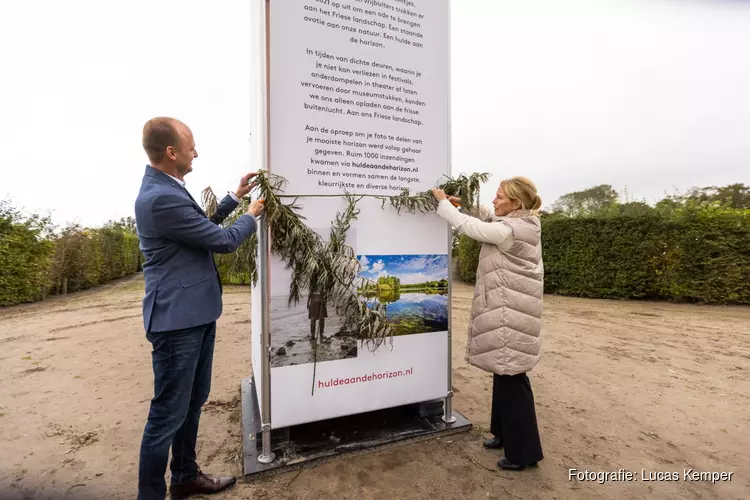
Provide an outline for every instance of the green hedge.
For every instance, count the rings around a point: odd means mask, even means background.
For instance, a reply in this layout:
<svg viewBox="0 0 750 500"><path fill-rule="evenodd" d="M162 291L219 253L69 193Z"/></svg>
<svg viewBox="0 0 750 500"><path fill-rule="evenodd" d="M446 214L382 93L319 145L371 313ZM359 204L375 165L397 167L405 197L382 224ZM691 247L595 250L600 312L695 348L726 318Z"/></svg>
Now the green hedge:
<svg viewBox="0 0 750 500"><path fill-rule="evenodd" d="M253 235L242 243L236 251L228 254L214 254L214 262L216 263L222 283L232 285L250 285L252 282L252 278L249 265L250 255L255 253L255 249L257 246L257 235ZM228 227L234 224L242 215L246 214L250 204L246 200L242 200L238 206L225 220L222 224L222 227Z"/></svg>
<svg viewBox="0 0 750 500"><path fill-rule="evenodd" d="M138 271L142 261L137 235L113 224L94 229L82 228L76 225L67 227L54 241L54 254L50 268L51 293L75 292L120 278Z"/></svg>
<svg viewBox="0 0 750 500"><path fill-rule="evenodd" d="M0 200L0 306L5 306L42 299L48 292L48 273L54 248L53 242L44 237L50 221L37 216L25 218L5 201Z"/></svg>
<svg viewBox="0 0 750 500"><path fill-rule="evenodd" d="M542 234L542 244L545 269L545 289L546 293L603 298L648 298L653 292L657 276L652 267L658 254L659 242L664 236L664 228L658 218L652 217L633 218L618 217L610 219L552 219L543 223Z"/></svg>
<svg viewBox="0 0 750 500"><path fill-rule="evenodd" d="M140 269L142 258L134 228L122 223L110 223L100 228L91 229L72 225L55 234L50 219L37 216L25 217L5 201L0 201L0 306L8 306L40 300L51 294L78 291L126 276Z"/></svg>
<svg viewBox="0 0 750 500"><path fill-rule="evenodd" d="M622 216L591 218L571 218L559 216L542 216L542 241L545 270L545 293L597 298L624 299L646 299L717 303L750 304L750 210L723 208L715 206L688 206L676 213L660 214L655 212L637 216ZM473 283L479 249L478 245L463 236L459 245L459 268L461 279Z"/></svg>
<svg viewBox="0 0 750 500"><path fill-rule="evenodd" d="M598 298L629 299L647 299L720 303L750 304L750 209L734 209L708 205L689 204L666 212L652 210L640 215L575 218L553 215L542 216L542 235L546 293ZM133 224L111 223L101 228L91 229L71 225L54 235L50 220L36 216L24 218L5 201L0 201L0 307L43 299L47 294L79 291L141 270L142 257ZM232 255L217 255L217 264L224 283L247 284L251 280L245 264L250 245L246 242ZM481 245L462 235L457 246L459 277L473 284Z"/></svg>
<svg viewBox="0 0 750 500"><path fill-rule="evenodd" d="M668 238L661 247L662 253L657 261L657 291L659 296L692 301L744 304L750 304L750 209L739 210L713 208L705 210L691 210L684 213L678 221L669 225Z"/></svg>
<svg viewBox="0 0 750 500"><path fill-rule="evenodd" d="M479 253L481 249L481 244L462 234L458 239L458 259L457 264L459 277L464 281L471 284L475 283L477 266L478 266Z"/></svg>
<svg viewBox="0 0 750 500"><path fill-rule="evenodd" d="M234 253L228 254L214 254L214 260L217 266L220 278L223 284L234 285L251 285L251 274L247 265L248 259L247 255L250 253L247 240Z"/></svg>

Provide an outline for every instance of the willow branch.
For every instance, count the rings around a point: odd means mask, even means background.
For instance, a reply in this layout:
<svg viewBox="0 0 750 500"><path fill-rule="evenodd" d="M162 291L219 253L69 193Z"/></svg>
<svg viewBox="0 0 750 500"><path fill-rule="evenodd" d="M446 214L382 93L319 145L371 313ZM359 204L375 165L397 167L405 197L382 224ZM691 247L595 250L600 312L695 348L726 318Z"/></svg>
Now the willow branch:
<svg viewBox="0 0 750 500"><path fill-rule="evenodd" d="M359 286L365 290L376 286L375 282L359 275L360 265L353 249L345 243L352 221L356 220L360 212L355 206L364 196L381 200L381 209L388 203L400 214L402 210L411 213L428 213L434 211L439 204L430 191L411 194L407 188L395 196L363 194L318 194L300 195L282 194L287 180L262 170L255 178L257 196L264 199L265 212L271 233L271 252L285 263L285 268L291 270L291 282L289 291L288 306L298 303L303 291L320 294L322 301L331 303L344 321L344 326L366 344L377 349L388 338L392 339L393 331L385 316L385 307L376 300L363 299L358 293ZM305 217L298 213L301 208L297 203L298 199L308 197L344 197L347 202L346 208L337 214L332 224L328 241L304 224ZM446 176L447 181L438 186L449 195L460 197L464 206L471 209L478 205L480 184L489 179L488 173L476 173L469 176L462 174L456 179ZM251 284L256 285L258 280L257 265L258 236L256 232L242 245L230 267L230 271L238 274L249 273ZM217 210L219 200L208 186L202 193L202 203L209 218ZM244 210L238 215L226 219L225 225L231 224L245 211L249 200L243 200ZM292 198L291 203L283 203L283 198Z"/></svg>

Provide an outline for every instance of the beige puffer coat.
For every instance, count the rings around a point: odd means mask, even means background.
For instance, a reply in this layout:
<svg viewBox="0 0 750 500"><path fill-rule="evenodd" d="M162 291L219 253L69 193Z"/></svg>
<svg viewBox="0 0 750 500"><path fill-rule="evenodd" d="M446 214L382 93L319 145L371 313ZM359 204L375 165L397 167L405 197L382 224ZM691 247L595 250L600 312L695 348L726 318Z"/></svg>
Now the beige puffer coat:
<svg viewBox="0 0 750 500"><path fill-rule="evenodd" d="M472 307L466 358L470 364L489 372L501 375L514 375L530 371L539 360L541 344L541 321L543 309L543 282L544 272L541 248L541 225L538 217L527 210L518 210L504 217L496 217L491 208L484 208L474 217L461 213L445 200L439 204L438 213L462 233L483 243L479 259L476 284Z"/></svg>

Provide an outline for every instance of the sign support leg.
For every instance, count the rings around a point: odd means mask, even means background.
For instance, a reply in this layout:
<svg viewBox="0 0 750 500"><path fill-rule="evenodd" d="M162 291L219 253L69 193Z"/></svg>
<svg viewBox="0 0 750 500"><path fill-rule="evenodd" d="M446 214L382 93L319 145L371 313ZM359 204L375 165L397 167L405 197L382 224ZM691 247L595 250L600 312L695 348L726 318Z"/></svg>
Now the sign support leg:
<svg viewBox="0 0 750 500"><path fill-rule="evenodd" d="M451 424L456 422L456 418L453 416L452 405L452 398L453 394L452 387L452 337L451 333L452 323L452 284L453 276L452 253L452 243L453 239L452 228L448 224L448 260L449 264L448 289L448 321L447 344L447 396L445 397L443 406L444 412L442 419L445 423Z"/></svg>
<svg viewBox="0 0 750 500"><path fill-rule="evenodd" d="M453 416L452 407L452 393L445 397L444 404L444 414L442 420L446 423L451 424L456 422L455 416Z"/></svg>
<svg viewBox="0 0 750 500"><path fill-rule="evenodd" d="M452 299L454 270L453 267L453 229L451 225L447 223L448 257L449 266L448 281L448 322L447 345L447 394L443 405L444 411L443 421L448 424L452 424L456 422L456 418L453 414L452 407L453 388L452 387ZM452 174L452 128L451 99L451 86L450 69L447 74L448 76L448 104L447 108L448 116L448 129L447 133L448 137L447 146L448 172ZM451 65L450 51L447 52L447 65L449 69ZM449 24L448 32L444 35L450 40L451 36Z"/></svg>
<svg viewBox="0 0 750 500"><path fill-rule="evenodd" d="M269 247L269 229L266 217L262 215L258 222L259 276L262 306L261 311L262 324L261 343L261 395L262 399L261 410L262 452L258 457L258 462L266 464L273 462L275 456L271 449L271 390L270 361L271 353L269 297L269 266L270 262Z"/></svg>

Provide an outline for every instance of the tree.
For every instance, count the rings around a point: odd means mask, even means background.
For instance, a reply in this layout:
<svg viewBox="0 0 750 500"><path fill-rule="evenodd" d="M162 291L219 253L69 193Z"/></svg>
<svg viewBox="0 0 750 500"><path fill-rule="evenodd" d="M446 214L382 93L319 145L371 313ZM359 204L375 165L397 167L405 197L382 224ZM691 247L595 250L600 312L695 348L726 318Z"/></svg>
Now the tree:
<svg viewBox="0 0 750 500"><path fill-rule="evenodd" d="M617 203L618 193L613 189L611 185L603 184L585 190L566 194L560 197L552 206L554 213L562 214L571 217L588 216L599 215L610 209Z"/></svg>
<svg viewBox="0 0 750 500"><path fill-rule="evenodd" d="M652 213L656 210L647 204L647 203L639 201L635 201L616 205L615 204L616 214L622 216L635 217L647 215Z"/></svg>
<svg viewBox="0 0 750 500"><path fill-rule="evenodd" d="M123 229L125 231L133 234L137 234L135 217L129 216L120 219L119 224Z"/></svg>
<svg viewBox="0 0 750 500"><path fill-rule="evenodd" d="M742 183L737 183L719 187L713 186L691 189L684 198L688 200L704 204L718 202L730 208L750 208L750 186L747 186Z"/></svg>
<svg viewBox="0 0 750 500"><path fill-rule="evenodd" d="M676 194L668 196L656 203L655 208L660 214L670 216L677 214L691 207L695 208L706 207L707 205L718 204L726 208L735 209L746 209L750 208L750 187L740 183L736 183L720 187L712 186L699 188L695 187L684 194Z"/></svg>
<svg viewBox="0 0 750 500"><path fill-rule="evenodd" d="M379 277L377 281L377 286L379 290L392 290L396 291L400 290L400 279L394 276L390 276L386 277Z"/></svg>
<svg viewBox="0 0 750 500"><path fill-rule="evenodd" d="M460 234L458 230L454 228L453 230L452 228L452 246L451 250L452 256L457 256L457 253L460 240Z"/></svg>

